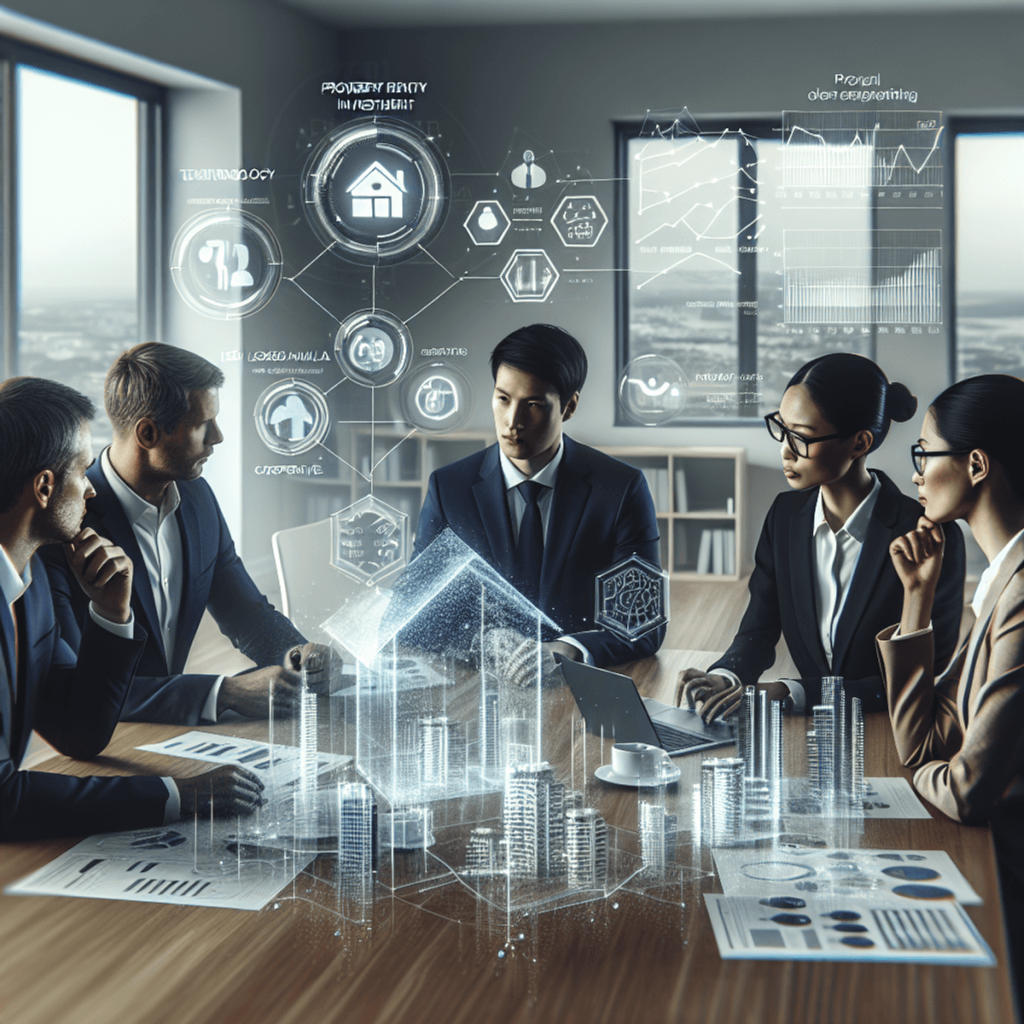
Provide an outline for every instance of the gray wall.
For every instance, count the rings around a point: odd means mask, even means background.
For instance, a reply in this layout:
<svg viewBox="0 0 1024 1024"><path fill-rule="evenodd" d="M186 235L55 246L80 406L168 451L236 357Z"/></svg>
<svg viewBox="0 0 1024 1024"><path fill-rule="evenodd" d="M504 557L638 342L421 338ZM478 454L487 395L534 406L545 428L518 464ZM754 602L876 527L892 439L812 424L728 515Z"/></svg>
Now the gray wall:
<svg viewBox="0 0 1024 1024"><path fill-rule="evenodd" d="M119 0L82 4L71 0L24 0L9 5L33 16L239 87L243 98L243 151L246 161L289 161L298 127L331 116L331 105L317 96L316 77L360 77L351 67L371 65L366 75L430 83L416 116L439 127L453 174L456 202L434 250L459 273L474 266L461 225L481 182L460 172L491 173L502 167L513 141L525 138L539 151L554 149L564 170L583 166L595 179L614 176L613 120L641 117L647 109L688 108L694 116L764 114L806 108L809 89L828 86L836 72L882 75L883 86L918 90L918 108L952 113L1024 111L1024 13L705 20L642 23L346 32L322 26L265 0L186 0L172 4ZM415 348L464 344L478 392L473 425L490 424L486 354L502 334L528 320L545 319L565 326L586 341L592 372L572 432L592 444L745 444L752 464L752 537L773 494L782 487L777 448L758 427L618 429L613 424L615 310L612 274L602 274L590 286L559 285L547 306L512 305L497 282L463 282L412 323ZM879 360L891 377L904 380L925 401L948 383L945 335L905 338L879 349ZM247 350L287 336L288 346L326 346L332 324L289 298L244 325ZM302 504L247 476L246 548L263 555L269 532L301 519ZM381 275L392 309L404 316L446 285L443 274L424 259ZM330 297L334 274L337 317L359 307L358 271L340 264L324 268L320 283ZM875 463L908 486L907 446L917 433L917 422L896 427ZM611 230L587 257L592 265L612 266ZM242 399L239 426L249 432L249 396ZM611 212L612 185L593 187ZM250 448L242 459L265 461L267 455ZM300 239L291 255L296 263L302 255Z"/></svg>

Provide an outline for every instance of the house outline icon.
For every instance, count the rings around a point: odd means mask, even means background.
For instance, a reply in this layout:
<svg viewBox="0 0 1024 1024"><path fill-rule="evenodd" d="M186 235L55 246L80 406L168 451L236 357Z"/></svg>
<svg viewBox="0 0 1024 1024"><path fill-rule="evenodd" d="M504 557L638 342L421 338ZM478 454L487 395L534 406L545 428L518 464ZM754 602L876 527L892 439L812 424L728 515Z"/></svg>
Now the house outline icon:
<svg viewBox="0 0 1024 1024"><path fill-rule="evenodd" d="M393 176L379 161L375 161L347 187L346 192L352 196L352 218L403 218L403 197L406 192L403 170L398 170Z"/></svg>

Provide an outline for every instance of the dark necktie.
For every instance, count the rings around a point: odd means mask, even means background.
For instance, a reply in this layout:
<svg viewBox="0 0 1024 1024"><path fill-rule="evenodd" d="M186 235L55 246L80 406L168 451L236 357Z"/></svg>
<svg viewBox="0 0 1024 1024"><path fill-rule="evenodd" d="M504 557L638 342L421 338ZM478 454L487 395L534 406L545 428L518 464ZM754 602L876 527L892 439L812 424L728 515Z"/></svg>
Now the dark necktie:
<svg viewBox="0 0 1024 1024"><path fill-rule="evenodd" d="M518 489L527 504L520 523L516 554L516 564L515 577L517 588L532 603L536 605L539 597L539 589L544 543L542 520L538 500L545 486L529 480L518 485Z"/></svg>

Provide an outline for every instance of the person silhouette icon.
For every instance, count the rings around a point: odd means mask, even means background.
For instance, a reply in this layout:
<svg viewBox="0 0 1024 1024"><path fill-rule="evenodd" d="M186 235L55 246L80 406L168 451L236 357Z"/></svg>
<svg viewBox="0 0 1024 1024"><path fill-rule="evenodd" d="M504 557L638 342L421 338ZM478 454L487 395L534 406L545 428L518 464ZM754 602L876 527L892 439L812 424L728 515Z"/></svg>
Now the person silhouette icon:
<svg viewBox="0 0 1024 1024"><path fill-rule="evenodd" d="M543 168L537 163L534 152L528 149L523 154L523 163L514 168L510 176L512 184L518 188L527 189L540 188L545 184L547 175Z"/></svg>

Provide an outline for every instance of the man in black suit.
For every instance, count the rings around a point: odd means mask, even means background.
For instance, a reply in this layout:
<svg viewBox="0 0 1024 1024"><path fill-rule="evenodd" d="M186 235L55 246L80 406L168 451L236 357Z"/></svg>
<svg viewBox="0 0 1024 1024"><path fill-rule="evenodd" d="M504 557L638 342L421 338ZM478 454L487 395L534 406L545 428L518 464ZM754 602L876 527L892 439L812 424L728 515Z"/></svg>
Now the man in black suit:
<svg viewBox="0 0 1024 1024"><path fill-rule="evenodd" d="M139 568L131 598L134 615L150 635L121 718L128 720L191 724L214 721L227 710L251 717L266 717L270 692L278 711L290 711L298 694L300 663L317 672L318 686L329 662L327 649L307 643L287 619L272 607L244 569L211 488L201 477L203 467L223 437L217 424L218 390L225 378L218 368L196 354L168 345L144 343L122 354L107 373L104 404L114 429L114 441L87 474L96 495L90 499L84 525L112 538ZM263 668L232 677L183 672L195 633L207 608L234 645ZM51 552L46 561L61 629L74 649L86 618L86 604L63 559Z"/></svg>
<svg viewBox="0 0 1024 1024"><path fill-rule="evenodd" d="M595 576L633 554L659 565L659 534L653 503L642 472L564 435L563 426L575 413L587 371L586 354L577 340L561 328L540 324L515 330L494 349L490 361L495 384L491 401L498 444L432 473L418 524L414 553L419 554L447 526L565 630L562 636L546 638L547 651L601 666L623 663L655 653L664 639L663 625L630 642L604 628L593 628Z"/></svg>
<svg viewBox="0 0 1024 1024"><path fill-rule="evenodd" d="M252 774L231 765L191 779L149 777L85 778L18 770L33 728L66 755L81 759L97 755L110 740L146 638L133 621L130 606L133 565L123 551L90 529L81 528L86 499L94 493L85 472L92 460L89 422L94 412L91 401L65 385L35 378L14 378L0 385L0 433L6 444L0 467L0 836L2 840L28 839L151 826L194 812L199 804L212 798L217 811L233 815L256 805L262 785ZM77 661L56 624L46 574L34 555L41 546L55 543L87 605Z"/></svg>

